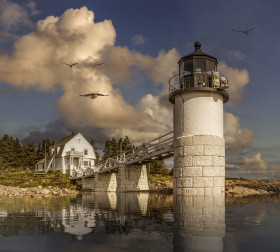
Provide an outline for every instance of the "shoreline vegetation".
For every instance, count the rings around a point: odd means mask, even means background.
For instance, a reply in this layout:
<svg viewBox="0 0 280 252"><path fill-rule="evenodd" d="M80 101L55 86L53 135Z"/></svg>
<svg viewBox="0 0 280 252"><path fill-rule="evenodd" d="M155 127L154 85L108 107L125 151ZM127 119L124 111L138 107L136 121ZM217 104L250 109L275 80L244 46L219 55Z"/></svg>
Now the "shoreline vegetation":
<svg viewBox="0 0 280 252"><path fill-rule="evenodd" d="M19 171L15 172L0 172L0 197L40 197L45 198L55 196L75 196L80 193L81 193L71 181L68 175L61 174L60 172L51 172L43 176L35 176L33 172L23 171ZM232 198L260 195L265 195L280 194L280 181L276 180L250 180L242 178L226 178L226 187L225 194L227 198ZM155 192L172 193L173 189L173 176L157 176L148 175L150 192Z"/></svg>

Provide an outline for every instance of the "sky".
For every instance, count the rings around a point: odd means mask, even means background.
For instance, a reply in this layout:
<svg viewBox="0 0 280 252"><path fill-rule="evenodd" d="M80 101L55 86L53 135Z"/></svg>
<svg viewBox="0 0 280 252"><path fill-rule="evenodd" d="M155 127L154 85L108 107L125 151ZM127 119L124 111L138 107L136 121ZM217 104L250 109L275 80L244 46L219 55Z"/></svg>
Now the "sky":
<svg viewBox="0 0 280 252"><path fill-rule="evenodd" d="M55 141L74 132L81 132L89 141L92 137L101 151L107 139L129 136L132 143L137 144L144 142L173 130L172 105L168 100L168 80L178 72L178 60L194 50L193 43L200 40L202 51L217 58L218 62L218 71L228 78L230 99L224 106L224 132L226 143L226 176L263 179L280 179L279 107L278 96L280 89L278 73L280 47L277 42L280 38L279 19L280 2L276 0L250 0L246 1L236 0L195 0L156 0L152 1L76 0L45 1L33 0L0 0L0 136L7 134L20 139L22 143L31 142L38 143L45 137ZM89 92L96 92L108 95L94 100L79 96ZM232 30L245 30L255 28L247 35ZM71 68L65 64L80 63Z"/></svg>

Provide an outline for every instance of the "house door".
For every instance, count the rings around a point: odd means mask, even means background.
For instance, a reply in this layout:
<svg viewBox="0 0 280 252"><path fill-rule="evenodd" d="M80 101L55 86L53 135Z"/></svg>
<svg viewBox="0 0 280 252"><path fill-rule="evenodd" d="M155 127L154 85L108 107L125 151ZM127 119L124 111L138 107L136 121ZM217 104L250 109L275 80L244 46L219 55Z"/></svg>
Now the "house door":
<svg viewBox="0 0 280 252"><path fill-rule="evenodd" d="M79 159L77 158L73 158L73 166L76 168L78 168L79 163Z"/></svg>

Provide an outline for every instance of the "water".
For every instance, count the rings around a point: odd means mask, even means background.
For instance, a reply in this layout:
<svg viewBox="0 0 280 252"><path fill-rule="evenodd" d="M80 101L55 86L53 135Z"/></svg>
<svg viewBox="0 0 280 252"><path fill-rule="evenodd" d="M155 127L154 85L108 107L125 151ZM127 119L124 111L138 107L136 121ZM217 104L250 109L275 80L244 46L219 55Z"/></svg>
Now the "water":
<svg viewBox="0 0 280 252"><path fill-rule="evenodd" d="M30 198L14 198L0 199L0 251L8 252L13 251L39 252L44 251L58 252L84 251L134 251L231 251L280 251L280 197L254 197L239 199L224 200L224 196L206 197L182 197L165 194L133 193L123 193L118 195L114 193L85 193L75 199L65 197L44 199Z"/></svg>

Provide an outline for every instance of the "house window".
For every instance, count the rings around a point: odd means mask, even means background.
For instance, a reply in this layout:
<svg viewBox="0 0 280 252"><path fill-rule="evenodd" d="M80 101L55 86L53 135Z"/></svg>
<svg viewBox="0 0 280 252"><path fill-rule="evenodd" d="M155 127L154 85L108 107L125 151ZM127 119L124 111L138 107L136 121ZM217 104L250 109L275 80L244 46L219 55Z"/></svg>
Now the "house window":
<svg viewBox="0 0 280 252"><path fill-rule="evenodd" d="M78 143L80 144L81 139L78 139Z"/></svg>
<svg viewBox="0 0 280 252"><path fill-rule="evenodd" d="M84 161L84 166L88 166L88 161Z"/></svg>
<svg viewBox="0 0 280 252"><path fill-rule="evenodd" d="M84 155L88 155L88 150L86 148L84 151Z"/></svg>

